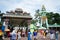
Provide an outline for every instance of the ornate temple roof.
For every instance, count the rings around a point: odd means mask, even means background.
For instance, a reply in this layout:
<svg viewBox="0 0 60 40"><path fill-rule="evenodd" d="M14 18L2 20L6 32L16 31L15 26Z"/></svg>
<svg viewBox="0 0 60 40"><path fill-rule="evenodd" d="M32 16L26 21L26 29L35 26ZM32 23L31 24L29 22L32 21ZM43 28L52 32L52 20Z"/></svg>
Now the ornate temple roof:
<svg viewBox="0 0 60 40"><path fill-rule="evenodd" d="M30 15L30 13L24 12L22 9L18 8L16 10L12 11L7 11L6 14L3 14L3 17L14 17L19 18L17 17L22 18L32 18Z"/></svg>

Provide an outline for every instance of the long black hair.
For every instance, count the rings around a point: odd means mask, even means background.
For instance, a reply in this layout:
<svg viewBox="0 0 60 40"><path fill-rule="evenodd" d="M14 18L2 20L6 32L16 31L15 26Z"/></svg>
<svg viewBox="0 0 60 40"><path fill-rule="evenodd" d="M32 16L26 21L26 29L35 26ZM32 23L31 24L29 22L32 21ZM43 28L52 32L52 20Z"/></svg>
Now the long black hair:
<svg viewBox="0 0 60 40"><path fill-rule="evenodd" d="M30 29L28 29L28 32L30 32Z"/></svg>

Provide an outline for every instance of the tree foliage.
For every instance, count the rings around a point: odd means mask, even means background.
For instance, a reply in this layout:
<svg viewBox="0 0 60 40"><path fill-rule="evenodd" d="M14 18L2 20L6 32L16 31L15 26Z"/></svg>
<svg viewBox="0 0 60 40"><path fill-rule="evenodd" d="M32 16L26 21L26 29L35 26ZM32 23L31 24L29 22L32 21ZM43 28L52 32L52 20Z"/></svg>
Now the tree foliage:
<svg viewBox="0 0 60 40"><path fill-rule="evenodd" d="M47 14L46 15L48 19L48 24L56 24L54 23L60 24L60 14L58 13L50 12L46 12ZM41 14L40 12L39 14L40 10L38 8L35 12L35 18L36 19L32 20L33 25L34 24L39 20L37 19L39 15L40 18Z"/></svg>
<svg viewBox="0 0 60 40"><path fill-rule="evenodd" d="M55 23L60 24L60 14L59 13L55 13L51 12L49 13L46 14L46 15L48 19L48 24L54 24Z"/></svg>

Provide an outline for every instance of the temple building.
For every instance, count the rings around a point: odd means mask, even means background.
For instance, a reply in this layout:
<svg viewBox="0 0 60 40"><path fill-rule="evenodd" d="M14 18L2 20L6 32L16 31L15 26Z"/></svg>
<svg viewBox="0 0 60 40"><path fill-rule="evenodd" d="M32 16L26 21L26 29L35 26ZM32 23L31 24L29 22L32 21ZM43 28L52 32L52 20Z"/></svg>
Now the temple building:
<svg viewBox="0 0 60 40"><path fill-rule="evenodd" d="M21 9L19 8L17 8L13 11L6 11L6 13L2 15L2 21L4 26L5 24L6 28L9 26L15 26L24 27L28 27L32 19L32 16L31 18L30 13L25 12Z"/></svg>

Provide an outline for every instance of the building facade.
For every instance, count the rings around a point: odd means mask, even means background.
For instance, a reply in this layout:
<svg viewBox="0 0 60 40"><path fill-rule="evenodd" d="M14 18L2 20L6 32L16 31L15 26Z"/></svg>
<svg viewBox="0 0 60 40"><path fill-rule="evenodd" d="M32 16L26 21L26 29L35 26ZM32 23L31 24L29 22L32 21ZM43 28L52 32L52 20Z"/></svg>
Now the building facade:
<svg viewBox="0 0 60 40"><path fill-rule="evenodd" d="M18 8L16 10L12 11L7 11L4 15L3 13L1 20L2 18L3 24L4 26L5 24L6 28L9 26L15 26L24 27L28 27L28 26L30 23L32 19L32 16L31 18L30 13L24 12L22 9Z"/></svg>

